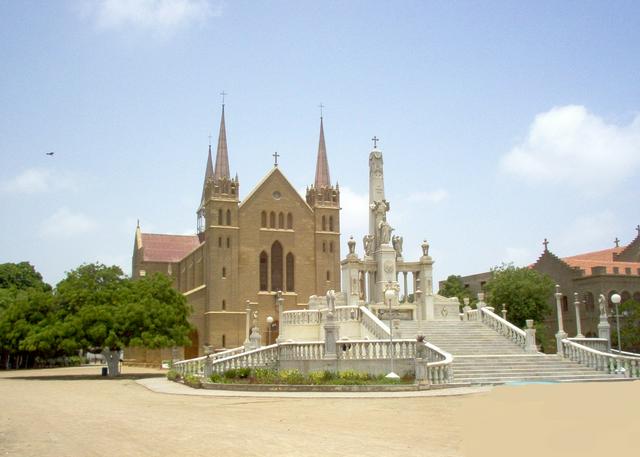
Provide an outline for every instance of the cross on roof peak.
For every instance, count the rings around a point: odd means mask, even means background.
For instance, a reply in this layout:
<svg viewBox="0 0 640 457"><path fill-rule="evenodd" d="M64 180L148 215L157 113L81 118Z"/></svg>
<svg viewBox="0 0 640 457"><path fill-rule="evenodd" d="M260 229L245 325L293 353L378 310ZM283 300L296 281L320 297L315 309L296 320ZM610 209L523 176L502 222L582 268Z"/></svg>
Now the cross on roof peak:
<svg viewBox="0 0 640 457"><path fill-rule="evenodd" d="M272 154L274 158L274 167L278 167L278 157L280 156L277 151Z"/></svg>
<svg viewBox="0 0 640 457"><path fill-rule="evenodd" d="M545 252L548 251L548 246L549 242L546 237L543 242Z"/></svg>
<svg viewBox="0 0 640 457"><path fill-rule="evenodd" d="M619 247L620 240L619 240L617 236L614 241L616 249L618 247Z"/></svg>
<svg viewBox="0 0 640 457"><path fill-rule="evenodd" d="M225 96L229 94L227 93L223 90L220 94L222 97L222 104L224 107L225 103Z"/></svg>
<svg viewBox="0 0 640 457"><path fill-rule="evenodd" d="M636 229L638 233L639 237L640 235L640 224L638 225L637 225Z"/></svg>
<svg viewBox="0 0 640 457"><path fill-rule="evenodd" d="M372 139L372 140L374 144L374 149L378 148L377 147L377 143L379 140L375 135Z"/></svg>
<svg viewBox="0 0 640 457"><path fill-rule="evenodd" d="M326 106L321 103L317 106L320 108L320 117L323 118L323 108Z"/></svg>

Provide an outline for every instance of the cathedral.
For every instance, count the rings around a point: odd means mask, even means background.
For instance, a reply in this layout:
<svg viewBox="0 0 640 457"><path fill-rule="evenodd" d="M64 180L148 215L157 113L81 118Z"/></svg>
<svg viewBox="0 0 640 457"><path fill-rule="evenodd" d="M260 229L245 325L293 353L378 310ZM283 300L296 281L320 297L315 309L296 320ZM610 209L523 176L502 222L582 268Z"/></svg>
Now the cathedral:
<svg viewBox="0 0 640 457"><path fill-rule="evenodd" d="M273 167L244 199L240 200L240 185L237 175L231 178L225 124L225 107L223 103L215 162L209 145L201 199L197 207L197 234L184 236L179 235L144 233L138 223L136 228L132 261L132 277L137 278L158 272L165 273L173 279L174 285L187 299L192 308L191 322L194 327L191 336L191 346L184 348L184 357L188 359L202 354L206 347L215 350L242 346L245 340L246 310L258 311L260 326L264 335L271 333L274 341L279 330L277 298L283 298L285 310L303 309L313 295L323 295L329 290L340 290L340 194L338 186L331 183L324 136L323 121L321 116L315 180L308 188L304 200L277 165L277 157ZM270 325L265 321L269 315L275 319ZM138 350L133 350L134 358L139 359Z"/></svg>

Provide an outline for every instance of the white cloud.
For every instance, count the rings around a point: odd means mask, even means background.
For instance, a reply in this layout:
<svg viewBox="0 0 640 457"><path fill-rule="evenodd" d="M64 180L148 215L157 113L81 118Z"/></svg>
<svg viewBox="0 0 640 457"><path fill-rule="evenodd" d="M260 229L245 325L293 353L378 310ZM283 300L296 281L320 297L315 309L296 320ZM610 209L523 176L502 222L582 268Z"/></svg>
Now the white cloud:
<svg viewBox="0 0 640 457"><path fill-rule="evenodd" d="M85 2L82 6L82 15L91 18L99 29L112 29L133 28L156 32L165 33L197 23L205 21L211 17L220 16L222 12L222 2L209 0L96 0Z"/></svg>
<svg viewBox="0 0 640 457"><path fill-rule="evenodd" d="M506 247L505 252L503 263L512 263L517 266L522 266L527 265L532 263L536 260L532 254L529 249L525 248L513 247Z"/></svg>
<svg viewBox="0 0 640 457"><path fill-rule="evenodd" d="M591 250L603 249L603 247L613 247L613 240L620 229L617 218L611 210L606 210L601 212L578 217L574 220L568 222L556 240L552 237L548 238L550 242L549 249L562 256L571 255Z"/></svg>
<svg viewBox="0 0 640 457"><path fill-rule="evenodd" d="M408 200L414 202L425 202L438 203L446 199L449 195L447 191L441 188L436 190L430 191L422 191L413 193L409 195Z"/></svg>
<svg viewBox="0 0 640 457"><path fill-rule="evenodd" d="M50 238L63 239L72 237L90 232L97 228L97 223L85 214L78 212L74 212L63 206L53 214L43 221L40 231L40 235L45 238Z"/></svg>
<svg viewBox="0 0 640 457"><path fill-rule="evenodd" d="M24 171L18 175L1 184L0 185L0 190L7 193L32 194L55 191L66 190L77 190L77 186L69 175L46 169L32 168Z"/></svg>
<svg viewBox="0 0 640 457"><path fill-rule="evenodd" d="M503 171L533 182L549 182L561 184L568 184L585 189L589 193L599 193L609 191L615 183L636 173L640 165L640 114L628 125L615 125L589 112L584 106L570 105L554 108L547 112L538 114L530 126L527 138L502 158L501 167Z"/></svg>

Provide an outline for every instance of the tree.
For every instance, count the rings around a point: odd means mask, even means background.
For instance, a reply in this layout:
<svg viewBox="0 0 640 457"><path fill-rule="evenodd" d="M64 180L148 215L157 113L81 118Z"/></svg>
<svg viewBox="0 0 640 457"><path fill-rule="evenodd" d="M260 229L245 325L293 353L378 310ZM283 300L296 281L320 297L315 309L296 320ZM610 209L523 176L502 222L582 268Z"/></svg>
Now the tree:
<svg viewBox="0 0 640 457"><path fill-rule="evenodd" d="M32 350L59 350L67 354L81 349L96 352L102 352L107 362L109 376L117 376L119 372L119 354L124 347L139 346L154 348L177 346L190 343L187 337L191 327L187 320L189 310L184 297L171 286L171 280L164 275L158 274L134 281L125 277L120 268L116 266L108 267L101 264L85 264L69 273L57 286L54 295L55 309L40 326L40 330L27 336L25 345Z"/></svg>
<svg viewBox="0 0 640 457"><path fill-rule="evenodd" d="M6 289L23 290L34 289L47 291L51 291L51 286L44 282L42 277L29 262L21 262L19 263L8 263L0 264L0 289Z"/></svg>
<svg viewBox="0 0 640 457"><path fill-rule="evenodd" d="M548 301L554 290L554 283L548 276L543 275L532 269L526 267L516 268L512 264L507 265L503 265L492 270L492 277L487 283L485 287L488 303L498 310L505 304L509 320L517 326L523 329L527 319L532 319L538 323L542 322L550 310Z"/></svg>
<svg viewBox="0 0 640 457"><path fill-rule="evenodd" d="M443 283L437 294L447 297L457 297L462 304L465 297L470 299L472 299L470 291L465 287L463 282L461 276L455 275L450 275Z"/></svg>
<svg viewBox="0 0 640 457"><path fill-rule="evenodd" d="M621 343L623 350L638 353L640 352L640 303L633 300L627 300L619 306L619 311L622 317L620 320L620 333Z"/></svg>

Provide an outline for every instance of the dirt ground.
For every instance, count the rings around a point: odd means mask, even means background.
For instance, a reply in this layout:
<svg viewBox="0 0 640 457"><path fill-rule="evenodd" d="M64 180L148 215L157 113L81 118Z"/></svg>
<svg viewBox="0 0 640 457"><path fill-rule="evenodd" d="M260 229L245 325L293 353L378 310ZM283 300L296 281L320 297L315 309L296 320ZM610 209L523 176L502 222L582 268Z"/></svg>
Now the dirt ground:
<svg viewBox="0 0 640 457"><path fill-rule="evenodd" d="M97 456L337 456L513 456L603 456L619 451L632 456L637 449L635 433L640 425L640 382L589 383L565 385L533 385L496 388L487 393L464 396L378 399L269 398L203 397L154 393L136 382L135 378L161 374L153 369L124 368L125 379L105 379L95 375L100 367L0 372L0 456L86 457Z"/></svg>

